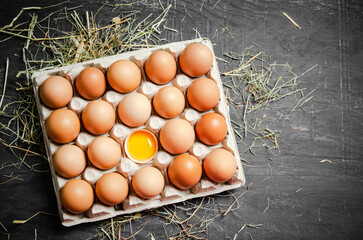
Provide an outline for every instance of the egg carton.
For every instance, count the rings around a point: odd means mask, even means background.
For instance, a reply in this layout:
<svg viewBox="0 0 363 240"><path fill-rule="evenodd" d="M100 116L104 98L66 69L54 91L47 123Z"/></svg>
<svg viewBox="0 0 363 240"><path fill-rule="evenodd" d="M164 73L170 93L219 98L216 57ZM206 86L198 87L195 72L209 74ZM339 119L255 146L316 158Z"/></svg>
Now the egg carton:
<svg viewBox="0 0 363 240"><path fill-rule="evenodd" d="M190 199L206 196L241 187L245 184L245 178L229 114L229 108L224 93L217 63L210 40L203 38L172 43L151 48L134 51L75 64L55 69L34 73L32 77L35 95L40 117L46 151L48 156L61 221L64 226L72 226L82 223L98 221L120 215L129 214L184 201ZM202 43L209 47L213 54L213 64L206 76L216 82L220 91L220 100L216 107L206 112L198 112L191 107L186 99L186 107L179 117L191 123L194 127L199 118L207 112L215 112L221 114L227 121L227 136L221 143L211 146L206 145L196 139L188 153L192 154L202 163L205 156L215 148L223 148L232 152L236 160L237 168L234 176L226 183L215 183L208 179L204 173L199 183L189 190L182 190L175 187L168 180L166 169L174 158L174 156L163 150L159 142L159 150L152 161L144 164L135 163L127 157L122 146L122 157L119 162L113 169L101 170L93 166L87 160L87 166L83 173L77 177L85 180L93 186L102 175L109 172L118 172L123 175L128 182L130 187L129 195L121 204L114 206L108 206L101 203L96 196L93 206L86 212L82 214L72 214L62 208L60 200L59 191L69 179L64 178L55 172L52 162L52 155L61 145L54 142L48 138L45 128L45 121L54 110L49 108L42 103L39 97L39 87L48 77L57 75L66 77L73 84L78 74L86 67L95 67L105 72L110 65L117 60L126 59L133 61L141 70L142 76L142 81L140 85L135 91L144 94L150 101L160 88L171 85L182 91L185 97L188 86L196 79L183 74L178 66L177 75L170 83L163 85L157 85L148 80L143 68L145 61L152 52L160 49L168 51L178 61L178 56L188 44L197 42ZM138 169L145 166L154 166L162 172L165 180L165 187L161 194L151 199L146 200L139 197L134 193L131 186L131 179ZM142 126L133 129L123 124L118 117L114 126L105 136L110 136L121 145L129 134L138 129L147 129L157 136L161 128L168 120L158 116L153 109L150 119ZM79 116L84 108L90 101L83 99L74 89L74 94L69 104L65 107L73 111ZM68 144L75 144L85 151L95 136L87 132L82 126L81 131L75 141ZM106 92L101 98L112 104L115 110L122 98L128 94L120 93L113 90L108 86Z"/></svg>

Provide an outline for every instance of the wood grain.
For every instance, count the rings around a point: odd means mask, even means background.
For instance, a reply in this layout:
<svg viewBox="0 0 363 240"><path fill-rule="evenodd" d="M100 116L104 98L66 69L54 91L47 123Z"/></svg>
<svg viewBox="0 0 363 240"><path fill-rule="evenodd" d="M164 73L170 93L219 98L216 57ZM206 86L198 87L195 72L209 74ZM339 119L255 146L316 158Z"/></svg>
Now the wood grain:
<svg viewBox="0 0 363 240"><path fill-rule="evenodd" d="M262 147L254 149L256 156L246 153L243 157L249 160L250 165L244 165L248 185L252 187L238 202L235 209L224 217L217 217L209 226L208 239L232 239L243 224L262 224L259 228L245 227L238 235L237 239L288 239L359 239L363 234L362 226L363 174L363 81L363 46L360 42L363 38L363 5L361 1L336 0L308 1L252 1L213 0L209 1L161 1L164 6L173 5L165 25L180 32L166 32L164 36L169 42L195 38L196 30L203 36L212 40L217 56L224 58L223 53L229 50L240 52L252 42L260 44L264 52L272 56L276 62L289 63L298 75L316 64L316 68L300 80L308 92L316 88L313 99L304 105L304 110L298 109L287 117L282 117L292 104L289 99L270 105L271 109L266 110L267 118L263 124L282 131L280 142L281 154L275 158ZM0 170L0 183L8 179L5 175L20 176L24 181L14 180L0 186L0 198L1 206L0 221L10 233L10 239L32 239L36 228L38 239L85 239L97 233L97 224L86 224L70 228L62 228L57 217L40 215L23 225L11 224L14 219L25 219L40 211L55 213L57 208L49 173L37 173L25 168L6 167ZM6 57L10 58L9 86L14 86L17 72L24 68L20 58L14 54L21 55L21 41L13 39L0 44L0 62L3 70ZM0 26L8 24L21 8L30 4L26 1L7 1L0 8L1 13ZM151 217L145 228L136 239L150 239L149 233L154 233L155 239L165 239L165 233L157 218ZM149 5L135 5L133 9L142 9L142 16L162 11L158 1L150 1ZM70 1L69 6L84 5L80 11L95 11L100 7L99 3L84 1ZM17 161L7 149L0 146L0 165ZM215 196L215 200L226 208L235 200L225 192L224 196ZM109 9L103 12L101 19L105 22L120 13L121 7L113 12ZM283 16L284 11L302 27L300 31ZM8 90L5 100L16 98L16 91ZM143 225L143 221L133 223L134 232ZM36 4L47 6L55 1L43 0ZM124 236L130 233L130 224L123 229ZM233 192L236 197L247 189L243 188ZM5 230L0 228L2 239L6 239ZM28 160L33 163L44 161L38 158ZM221 24L227 27L235 39L224 29ZM43 10L42 15L50 14L51 10ZM273 171L271 176L266 160ZM240 150L245 150L244 146L240 144Z"/></svg>

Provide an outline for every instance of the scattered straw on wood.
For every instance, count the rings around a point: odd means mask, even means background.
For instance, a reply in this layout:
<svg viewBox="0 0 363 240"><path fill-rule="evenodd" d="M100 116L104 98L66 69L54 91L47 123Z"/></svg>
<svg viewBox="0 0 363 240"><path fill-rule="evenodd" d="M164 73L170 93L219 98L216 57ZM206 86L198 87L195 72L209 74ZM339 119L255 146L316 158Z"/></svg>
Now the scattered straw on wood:
<svg viewBox="0 0 363 240"><path fill-rule="evenodd" d="M48 215L53 216L57 216L58 218L58 215L56 214L46 212L40 211L36 213L27 219L23 220L13 220L13 223L16 224L24 224L26 223L40 214Z"/></svg>
<svg viewBox="0 0 363 240"><path fill-rule="evenodd" d="M281 13L295 26L299 29L301 30L302 28L290 17L287 13L283 12Z"/></svg>
<svg viewBox="0 0 363 240"><path fill-rule="evenodd" d="M0 28L0 32L8 36L0 40L2 42L15 38L24 39L24 45L22 51L25 68L17 73L17 86L16 90L19 94L18 98L9 97L5 99L8 79L9 60L7 58L2 95L0 101L0 116L5 120L0 123L0 142L9 148L19 162L11 160L2 164L1 168L13 166L20 168L24 166L35 171L44 171L37 169L42 163L46 164L45 150L42 144L43 139L35 100L30 77L34 72L54 68L116 54L137 49L151 47L166 41L166 39L160 37L163 31L173 31L173 29L166 26L166 17L172 5L165 7L159 15L151 14L143 19L138 18L140 11L131 10L115 13L115 17L111 19L107 26L98 26L97 15L102 8L111 7L117 9L120 5L112 5L105 3L96 13L86 12L86 17L82 18L77 11L78 7L57 9L50 14L42 18L33 12L39 11L43 9L59 7L66 2L47 7L31 7L23 8L10 23ZM33 156L42 156L43 162L31 162L27 159ZM26 12L29 20L19 23L20 17L24 17ZM69 24L70 32L59 27ZM124 7L131 6L137 2L121 5ZM14 82L13 76L10 81Z"/></svg>
<svg viewBox="0 0 363 240"><path fill-rule="evenodd" d="M144 19L138 19L140 11L133 10L116 13L118 9L132 6L139 2L114 4L106 2L96 13L86 12L83 18L77 10L81 7L57 9L46 17L41 18L33 12L45 9L41 7L24 7L10 23L0 28L0 32L6 35L0 42L8 41L13 38L24 39L22 57L25 64L24 70L18 72L17 91L20 97L10 102L5 98L10 64L7 59L2 96L0 100L0 115L7 123L1 122L0 131L10 142L0 138L0 142L9 148L19 162L2 163L0 169L13 166L19 168L25 166L35 172L42 162L30 163L27 159L33 156L45 158L45 152L42 146L41 129L30 77L34 72L54 68L138 49L152 47L167 41L161 36L164 31L178 32L183 40L182 32L167 26L166 18L172 5L165 6L158 0L161 10L159 15L150 14ZM271 104L289 96L297 98L298 102L289 114L310 100L313 92L305 95L296 80L312 70L315 66L300 75L296 75L288 64L279 64L272 62L269 56L263 52L248 48L241 53L227 52L224 58L216 58L221 62L228 64L230 68L236 61L239 66L224 73L225 79L223 85L227 90L226 97L238 119L231 120L239 144L243 144L246 148L241 154L242 161L249 164L242 156L246 151L255 156L254 150L258 141L273 154L279 154L279 138L281 131L271 129L266 126L260 127L266 115L250 120L254 113L266 108ZM222 213L220 206L213 197L207 197L194 201L190 201L140 213L112 218L100 224L100 231L93 237L105 239L134 239L147 225L149 217L156 217L162 221L162 226L168 239L204 239L209 238L208 227L220 215L225 216L239 205L238 201L249 189L249 185L246 191L241 194L228 206L221 206L227 210ZM115 15L106 26L99 26L97 17L104 8L111 8ZM289 80L279 75L277 69L281 67L285 68L292 76ZM263 224L244 224L234 236L235 240L245 227L258 228ZM26 220L13 220L17 224L24 224L40 214L51 214L40 211ZM27 22L18 23L19 18L29 12ZM62 23L70 24L71 30L59 29ZM224 25L220 23L221 27L234 39L232 32ZM130 236L123 237L126 231L120 231L129 225ZM132 226L139 221L143 224L135 232ZM9 179L1 184L21 179L17 176ZM193 28L196 37L202 37L197 28ZM287 14L283 13L295 26L301 29ZM248 136L252 136L252 144L244 142ZM59 7L64 2L46 8ZM191 17L184 3L184 9L187 15ZM259 44L251 42L255 46L261 48ZM273 171L269 165L270 177ZM216 1L212 9L220 2ZM154 240L154 233L149 233ZM5 226L0 223L7 234Z"/></svg>

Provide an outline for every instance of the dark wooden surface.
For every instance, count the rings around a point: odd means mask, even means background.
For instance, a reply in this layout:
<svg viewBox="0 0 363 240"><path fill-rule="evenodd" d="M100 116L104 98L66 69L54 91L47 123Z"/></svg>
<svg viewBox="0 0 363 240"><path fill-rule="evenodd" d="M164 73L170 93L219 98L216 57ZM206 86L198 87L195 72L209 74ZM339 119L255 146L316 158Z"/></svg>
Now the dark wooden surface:
<svg viewBox="0 0 363 240"><path fill-rule="evenodd" d="M271 157L263 148L256 149L257 156L245 155L253 166L244 165L247 185L252 183L251 188L239 201L239 207L224 217L216 217L209 227L208 239L233 239L237 231L245 224L263 224L258 228L245 227L238 235L237 239L357 239L363 236L363 188L363 137L363 69L363 2L342 0L330 1L283 1L279 0L269 1L214 1L161 1L165 6L170 3L172 7L166 25L180 32L167 32L164 36L170 41L188 40L195 37L194 27L203 36L212 40L217 56L223 57L223 53L229 50L240 52L253 41L261 45L263 51L272 56L275 61L282 63L288 62L298 75L316 64L316 68L301 78L302 84L309 91L315 89L314 98L304 105L305 111L299 109L286 118L278 114L287 110L288 100L273 105L264 123L282 131L280 142L281 154L270 161L272 177L265 161ZM12 224L14 219L25 219L40 211L57 213L56 202L50 174L34 172L23 166L19 169L10 167L0 169L0 183L8 180L7 175L20 176L24 181L16 180L0 185L0 221L10 234L10 239L86 239L97 233L99 223L84 224L69 228L62 227L58 217L40 215L23 225ZM13 87L16 73L24 68L20 57L22 40L12 39L0 44L0 57L1 69L5 68L5 61L8 56L11 63L6 101L17 98ZM4 0L0 6L0 25L4 26L11 21L23 6L47 6L53 1L43 0L36 3ZM150 232L158 239L166 239L160 218L153 218L135 239L151 239ZM69 7L84 4L79 13L98 10L102 3L82 0L65 3ZM133 7L142 9L141 17L150 13L159 14L161 9L158 1L149 1L149 5L140 4ZM6 147L0 146L0 165L17 161ZM101 19L107 21L122 11L121 7L113 11L103 11ZM224 197L214 197L216 201L227 206L235 200L226 193ZM297 29L281 13L288 13L303 29ZM0 225L0 239L7 239L8 235ZM123 237L130 235L130 225L125 225ZM37 13L45 17L53 10L47 9ZM220 22L230 30L235 39L222 29ZM236 196L245 191L245 187L232 192ZM141 225L142 221L133 223L134 232ZM33 163L45 161L40 159L29 159ZM264 214L268 202L269 207Z"/></svg>

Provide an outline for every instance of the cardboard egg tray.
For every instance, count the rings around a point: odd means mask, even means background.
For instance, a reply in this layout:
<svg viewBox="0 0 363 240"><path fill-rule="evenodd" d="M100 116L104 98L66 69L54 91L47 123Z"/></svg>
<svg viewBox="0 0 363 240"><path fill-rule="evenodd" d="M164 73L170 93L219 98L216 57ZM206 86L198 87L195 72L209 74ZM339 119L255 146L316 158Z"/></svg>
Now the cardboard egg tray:
<svg viewBox="0 0 363 240"><path fill-rule="evenodd" d="M214 55L211 42L207 39L200 39L172 43L152 48L135 51L75 64L55 69L34 73L32 77L35 95L39 111L46 149L53 179L53 183L56 195L60 217L63 225L68 226L76 225L81 223L97 221L119 215L128 214L184 201L189 199L211 195L243 186L245 182L245 178L229 115L229 109L224 94L216 59ZM181 190L173 186L169 181L167 175L167 168L174 156L163 150L159 142L159 151L151 162L143 164L138 164L127 158L123 145L125 138L133 131L146 128L157 136L161 128L169 120L158 116L154 110L145 125L135 128L131 128L123 124L117 116L116 122L112 129L104 136L110 136L122 146L122 157L116 167L108 170L101 170L94 167L88 162L85 171L76 178L81 178L87 181L93 186L103 174L117 171L128 180L130 188L128 197L120 204L115 206L108 206L101 203L96 196L93 206L85 213L77 215L68 212L62 208L59 196L59 191L69 179L59 176L54 170L52 162L52 155L61 146L48 138L45 129L45 121L53 110L44 105L40 100L38 88L48 77L55 75L63 76L70 80L73 84L78 74L86 67L95 67L105 72L114 61L121 59L128 59L134 62L142 71L142 81L140 85L135 91L144 94L151 101L159 89L167 85L173 85L182 91L185 97L187 88L194 80L181 72L179 67L175 78L170 83L163 85L157 85L148 80L143 68L145 61L153 51L161 49L165 50L172 54L178 63L178 56L187 45L195 42L201 42L210 48L213 54L213 64L206 76L216 82L220 90L220 100L216 107L209 112L217 112L226 118L228 129L226 138L219 144L212 146L205 145L196 138L194 143L189 152L202 162L205 156L213 149L222 147L230 151L234 154L237 164L237 169L233 178L225 183L216 183L209 180L204 173L200 182L190 190ZM165 188L161 194L149 200L142 199L133 192L131 185L131 179L138 169L147 165L151 165L157 168L163 173L165 180ZM188 121L194 126L200 117L207 112L199 112L191 107L186 100L185 109L179 117ZM90 101L83 99L74 89L74 95L67 107L73 111L79 116L84 108ZM126 94L113 91L109 85L102 99L112 104L116 110L119 103ZM81 131L75 141L69 144L75 144L85 150L95 136L87 132L82 126Z"/></svg>

